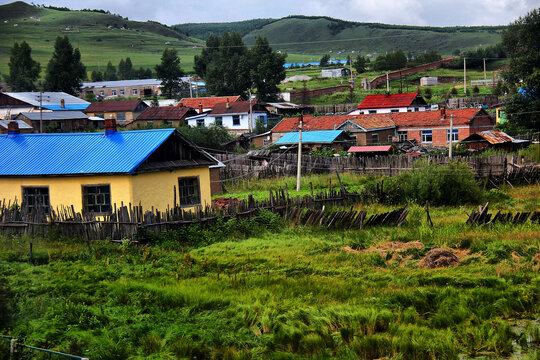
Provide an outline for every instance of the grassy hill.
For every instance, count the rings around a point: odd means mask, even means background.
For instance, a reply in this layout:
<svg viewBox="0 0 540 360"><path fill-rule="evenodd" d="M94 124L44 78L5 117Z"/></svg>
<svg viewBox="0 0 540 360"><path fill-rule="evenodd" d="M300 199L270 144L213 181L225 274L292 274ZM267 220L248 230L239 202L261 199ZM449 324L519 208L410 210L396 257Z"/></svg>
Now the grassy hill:
<svg viewBox="0 0 540 360"><path fill-rule="evenodd" d="M173 26L179 31L204 40L209 33L220 34L224 31L235 31L241 34L247 44L252 44L259 35L266 37L275 49L290 53L299 53L320 54L329 52L338 53L343 57L347 54L358 53L375 55L400 48L405 51L418 52L435 49L443 54L451 54L456 51L494 44L500 41L500 35L505 26L451 27L428 27L352 22L326 17L292 16L274 20L268 19L260 19L247 22L216 23L206 24L182 24Z"/></svg>
<svg viewBox="0 0 540 360"><path fill-rule="evenodd" d="M178 51L184 70L190 70L193 65L193 56L199 52L202 44L200 40L190 38L156 22L149 21L145 22L131 21L120 16L96 11L68 11L32 6L21 1L0 6L0 71L7 74L11 47L14 42L20 42L24 40L30 44L33 58L41 63L43 71L50 59L57 36L68 36L73 46L80 48L83 63L87 66L87 70L104 69L108 61L112 61L116 67L121 58L130 57L135 68L153 68L160 60L161 54L166 46L174 48Z"/></svg>

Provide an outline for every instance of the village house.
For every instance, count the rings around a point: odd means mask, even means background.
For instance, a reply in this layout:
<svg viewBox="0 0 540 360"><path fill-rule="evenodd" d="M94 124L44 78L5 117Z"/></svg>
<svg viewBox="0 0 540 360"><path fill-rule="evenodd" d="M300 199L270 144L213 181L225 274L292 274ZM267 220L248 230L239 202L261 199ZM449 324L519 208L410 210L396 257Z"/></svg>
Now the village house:
<svg viewBox="0 0 540 360"><path fill-rule="evenodd" d="M240 135L247 132L251 132L255 127L257 121L261 121L265 126L268 124L269 116L266 109L255 101L239 101L235 102L228 102L215 104L212 110L207 113L203 113L187 119L188 125L193 127L198 126L202 126L219 125L227 128L228 132L233 135Z"/></svg>
<svg viewBox="0 0 540 360"><path fill-rule="evenodd" d="M472 134L460 141L460 144L471 150L483 150L489 148L506 151L513 151L529 145L529 141L525 140L515 139L502 131L494 130L488 130Z"/></svg>
<svg viewBox="0 0 540 360"><path fill-rule="evenodd" d="M313 107L296 104L289 102L274 102L272 103L265 103L263 104L269 113L274 114L288 116L292 116L300 113L304 114L313 113Z"/></svg>
<svg viewBox="0 0 540 360"><path fill-rule="evenodd" d="M56 111L44 112L21 112L15 119L24 121L34 129L34 132L39 132L40 128L40 123L42 123L43 128L43 132L81 132L87 129L89 125L89 117L81 111Z"/></svg>
<svg viewBox="0 0 540 360"><path fill-rule="evenodd" d="M141 205L143 210L164 209L178 205L187 210L211 204L210 175L209 167L218 164L216 160L185 138L174 129L162 129L131 131L117 131L114 120L107 120L105 133L20 134L16 128L5 135L0 135L0 198L12 204L16 201L30 208L41 205L49 209L73 205L75 211L102 215L123 204Z"/></svg>
<svg viewBox="0 0 540 360"><path fill-rule="evenodd" d="M453 123L452 130L452 141L456 143L472 134L488 130L492 130L495 123L494 119L484 110L480 108L447 110L443 108L439 111L412 112L391 114L392 119L396 125L399 141L408 141L413 140L422 145L439 146L447 146L450 139L450 124L451 118Z"/></svg>
<svg viewBox="0 0 540 360"><path fill-rule="evenodd" d="M0 134L6 134L10 131L17 131L24 134L30 133L34 132L32 126L21 120L0 120Z"/></svg>
<svg viewBox="0 0 540 360"><path fill-rule="evenodd" d="M113 98L144 97L149 97L155 94L160 95L161 80L157 79L137 79L133 80L122 80L112 81L90 82L82 82L80 97L85 99L88 94L92 94L103 99Z"/></svg>
<svg viewBox="0 0 540 360"><path fill-rule="evenodd" d="M90 103L86 101L63 92L0 92L0 118L5 120L14 119L20 112L46 112L55 110L58 111L83 111L88 107Z"/></svg>
<svg viewBox="0 0 540 360"><path fill-rule="evenodd" d="M139 99L137 100L109 101L100 101L91 103L85 111L88 116L101 118L106 120L109 119L115 119L120 127L135 121L134 120L149 106Z"/></svg>
<svg viewBox="0 0 540 360"><path fill-rule="evenodd" d="M430 109L430 107L419 93L392 94L388 93L387 94L367 95L358 108L349 113L350 115L369 114L391 113L404 112L412 112L425 111Z"/></svg>
<svg viewBox="0 0 540 360"><path fill-rule="evenodd" d="M349 115L327 116L316 117L308 115L302 115L303 126L302 127L304 131L328 130L345 130L356 138L356 144L361 145L367 145L390 142L395 134L395 125L389 115L359 115L353 116ZM299 116L292 118L283 118L271 131L271 143L275 143L280 138L287 133L298 131Z"/></svg>
<svg viewBox="0 0 540 360"><path fill-rule="evenodd" d="M123 127L128 129L139 128L147 128L163 126L174 127L179 127L180 125L187 124L186 118L197 114L197 111L189 107L169 106L161 106L159 107L148 107L135 119L129 122L124 123Z"/></svg>
<svg viewBox="0 0 540 360"><path fill-rule="evenodd" d="M302 148L312 151L326 148L330 148L336 151L343 151L347 150L355 143L355 139L351 137L345 132L342 130L321 130L319 131L310 131L302 132ZM298 147L299 139L299 132L291 132L284 135L278 140L275 143L275 145L286 146L294 146Z"/></svg>
<svg viewBox="0 0 540 360"><path fill-rule="evenodd" d="M204 97L186 98L182 98L178 104L178 106L190 107L195 109L199 109L200 112L207 112L213 109L216 104L225 103L233 103L239 101L243 101L242 96L236 95L238 96L218 96Z"/></svg>

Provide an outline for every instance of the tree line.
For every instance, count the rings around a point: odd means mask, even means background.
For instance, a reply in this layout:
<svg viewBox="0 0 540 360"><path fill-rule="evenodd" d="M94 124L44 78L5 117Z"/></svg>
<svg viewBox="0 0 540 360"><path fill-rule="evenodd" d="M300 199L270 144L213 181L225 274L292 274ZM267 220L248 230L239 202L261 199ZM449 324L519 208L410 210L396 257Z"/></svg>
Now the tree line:
<svg viewBox="0 0 540 360"><path fill-rule="evenodd" d="M141 67L138 69L134 69L131 59L128 56L125 60L121 59L118 65L118 69L109 61L106 68L103 72L99 70L93 70L91 74L91 79L93 82L106 81L127 80L134 79L149 79L153 78L154 74L150 68L145 69Z"/></svg>

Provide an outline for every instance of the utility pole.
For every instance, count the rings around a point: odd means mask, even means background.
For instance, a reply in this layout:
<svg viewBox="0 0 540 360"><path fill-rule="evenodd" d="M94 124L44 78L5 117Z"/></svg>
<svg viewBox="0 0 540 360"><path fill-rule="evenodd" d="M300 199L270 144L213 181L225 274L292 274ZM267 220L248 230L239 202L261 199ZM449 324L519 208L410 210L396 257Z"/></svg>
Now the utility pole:
<svg viewBox="0 0 540 360"><path fill-rule="evenodd" d="M453 115L451 115L450 118L450 128L449 133L450 131L449 142L449 158L451 161L452 157L452 151L453 131Z"/></svg>
<svg viewBox="0 0 540 360"><path fill-rule="evenodd" d="M193 93L191 81L193 80L193 77L190 77L189 81L188 79L188 83L190 92L190 98L193 98Z"/></svg>
<svg viewBox="0 0 540 360"><path fill-rule="evenodd" d="M464 86L464 93L466 97L467 94L467 88L466 71L466 58L464 57Z"/></svg>
<svg viewBox="0 0 540 360"><path fill-rule="evenodd" d="M252 104L252 98L251 87L249 90L249 127L249 131L252 132L253 126L253 121Z"/></svg>
<svg viewBox="0 0 540 360"><path fill-rule="evenodd" d="M41 90L37 96L36 94L36 100L39 100L40 106L40 133L43 133L43 128L42 113L42 109L43 93Z"/></svg>
<svg viewBox="0 0 540 360"><path fill-rule="evenodd" d="M299 129L298 148L298 154L297 159L298 157L297 168L297 192L299 192L301 187L300 185L301 177L301 164L302 144L302 136L303 118L303 114L301 114L299 118L299 126L298 124Z"/></svg>

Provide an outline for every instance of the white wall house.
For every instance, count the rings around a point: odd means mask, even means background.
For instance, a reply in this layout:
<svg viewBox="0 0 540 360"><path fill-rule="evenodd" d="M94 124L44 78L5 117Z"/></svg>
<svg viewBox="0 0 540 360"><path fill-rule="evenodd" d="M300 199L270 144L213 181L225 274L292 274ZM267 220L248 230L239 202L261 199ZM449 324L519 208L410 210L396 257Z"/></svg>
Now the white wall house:
<svg viewBox="0 0 540 360"><path fill-rule="evenodd" d="M407 93L405 94L391 94L367 95L363 102L358 107L358 108L350 112L349 115L374 114L406 112L426 111L432 109L426 102L420 94L416 93Z"/></svg>
<svg viewBox="0 0 540 360"><path fill-rule="evenodd" d="M224 126L231 134L238 135L253 131L258 119L261 119L266 126L268 122L268 114L265 108L253 101L251 115L250 117L250 106L249 101L238 101L233 103L229 102L215 105L212 111L187 118L188 125L193 127L198 126L209 126L214 124Z"/></svg>

